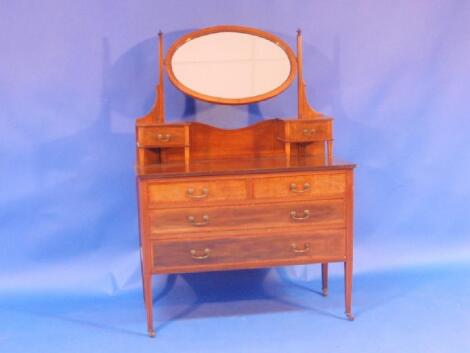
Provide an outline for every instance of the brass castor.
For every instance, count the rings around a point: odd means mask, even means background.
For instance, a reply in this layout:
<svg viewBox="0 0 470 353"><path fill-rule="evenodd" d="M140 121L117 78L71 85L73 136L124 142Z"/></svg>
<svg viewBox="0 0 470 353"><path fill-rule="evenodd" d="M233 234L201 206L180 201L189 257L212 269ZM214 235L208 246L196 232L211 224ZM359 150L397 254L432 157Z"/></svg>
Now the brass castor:
<svg viewBox="0 0 470 353"><path fill-rule="evenodd" d="M157 335L156 334L155 330L150 330L149 332L148 330L148 335L149 337L153 338Z"/></svg>
<svg viewBox="0 0 470 353"><path fill-rule="evenodd" d="M323 288L322 290L322 294L325 298L328 294L328 288Z"/></svg>
<svg viewBox="0 0 470 353"><path fill-rule="evenodd" d="M352 313L346 313L346 316L349 321L354 321L354 315L353 317Z"/></svg>

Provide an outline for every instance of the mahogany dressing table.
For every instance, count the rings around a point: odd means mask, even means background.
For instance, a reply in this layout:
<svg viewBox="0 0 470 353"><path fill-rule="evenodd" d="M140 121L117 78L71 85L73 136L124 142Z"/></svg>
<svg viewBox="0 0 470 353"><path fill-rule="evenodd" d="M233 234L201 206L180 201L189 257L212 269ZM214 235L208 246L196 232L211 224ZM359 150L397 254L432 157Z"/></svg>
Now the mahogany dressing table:
<svg viewBox="0 0 470 353"><path fill-rule="evenodd" d="M336 162L333 158L333 120L314 110L308 103L302 73L302 50L301 31L297 32L297 54L278 36L256 29L237 26L216 26L192 32L173 43L164 59L163 36L159 32L159 78L155 104L150 113L136 121L137 181L142 270L148 334L154 337L152 279L153 274L249 269L288 265L319 263L322 268L322 293L326 296L328 292L328 262L344 262L345 280L345 311L348 319L353 320L351 306L353 243L353 164ZM164 87L163 80L165 73L176 87L189 96L211 103L232 105L253 103L274 97L282 92L297 79L298 99L298 113L295 119L269 119L237 130L226 130L196 122L164 123Z"/></svg>

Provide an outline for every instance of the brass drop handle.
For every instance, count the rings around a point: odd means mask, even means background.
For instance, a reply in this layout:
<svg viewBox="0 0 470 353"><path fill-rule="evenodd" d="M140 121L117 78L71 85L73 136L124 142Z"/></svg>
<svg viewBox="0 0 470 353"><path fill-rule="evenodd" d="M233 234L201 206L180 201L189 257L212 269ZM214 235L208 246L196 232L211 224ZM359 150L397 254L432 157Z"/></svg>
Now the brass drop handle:
<svg viewBox="0 0 470 353"><path fill-rule="evenodd" d="M290 191L294 193L302 193L306 192L310 190L310 185L308 182L304 183L302 190L297 188L297 184L293 183L291 183L289 187L290 187Z"/></svg>
<svg viewBox="0 0 470 353"><path fill-rule="evenodd" d="M194 216L188 216L188 221L191 225L196 226L198 227L207 225L209 222L209 216L207 215L203 215L202 218L202 222L196 222Z"/></svg>
<svg viewBox="0 0 470 353"><path fill-rule="evenodd" d="M315 133L316 131L316 129L314 128L306 128L304 129L303 130L303 134L307 136L309 136Z"/></svg>
<svg viewBox="0 0 470 353"><path fill-rule="evenodd" d="M208 258L210 253L210 249L209 248L205 248L203 251L203 255L197 255L197 251L195 249L191 249L190 252L193 259L201 260L206 259Z"/></svg>
<svg viewBox="0 0 470 353"><path fill-rule="evenodd" d="M292 220L305 220L309 218L310 216L310 211L307 209L303 211L303 215L301 216L297 216L297 212L293 210L290 212L290 216Z"/></svg>
<svg viewBox="0 0 470 353"><path fill-rule="evenodd" d="M202 187L201 192L199 195L195 195L194 192L195 192L194 188L188 188L186 193L189 198L194 199L200 199L207 198L209 193L208 188L203 188Z"/></svg>
<svg viewBox="0 0 470 353"><path fill-rule="evenodd" d="M171 134L167 134L163 135L164 134L158 134L157 137L160 141L165 142L166 142L170 141L171 137Z"/></svg>
<svg viewBox="0 0 470 353"><path fill-rule="evenodd" d="M295 243L293 243L291 244L291 248L294 253L306 253L310 251L311 247L310 248L310 243L306 242L303 247L303 248L298 249Z"/></svg>

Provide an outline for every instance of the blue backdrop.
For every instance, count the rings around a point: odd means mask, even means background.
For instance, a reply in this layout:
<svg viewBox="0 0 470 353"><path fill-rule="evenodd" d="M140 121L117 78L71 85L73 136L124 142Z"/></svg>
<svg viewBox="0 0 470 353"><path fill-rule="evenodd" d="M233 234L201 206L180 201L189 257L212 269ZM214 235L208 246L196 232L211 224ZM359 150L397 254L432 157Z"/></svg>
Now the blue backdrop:
<svg viewBox="0 0 470 353"><path fill-rule="evenodd" d="M437 351L452 337L451 352L470 343L459 330L470 328L470 322L461 313L470 303L457 301L470 294L468 283L470 252L470 153L468 149L470 72L470 1L436 1L289 1L273 0L123 1L0 0L0 310L0 352L19 352L32 340L49 353L61 349L83 351L86 335L89 350L118 351L132 345L145 349L209 351L222 348L238 351L283 351L289 348L305 352L320 339L328 350L396 351L405 340L425 343L432 338L428 351ZM326 301L298 288L318 288L318 266L296 267L275 270L208 274L157 279L157 319L162 337L146 341L141 289L134 174L134 120L152 107L157 79L156 34L161 28L167 45L189 30L219 24L236 24L256 27L273 32L295 47L295 30L302 28L304 41L304 73L310 102L315 108L335 118L335 156L357 163L355 265L357 284L353 300L359 320L352 324L331 317L342 313L340 267L333 266L333 290L337 282L337 293ZM186 98L166 81L167 120L200 120L231 129L269 117L295 115L295 87L268 102L242 107L213 106ZM365 343L371 329L377 328L381 315L402 312L378 333L381 344ZM436 290L442 286L461 295L438 302ZM441 337L433 336L431 323L448 322ZM404 288L417 290L400 305L395 299ZM298 334L274 344L272 338L287 334L294 325ZM411 323L428 309L443 314ZM48 339L53 331L62 333L62 338ZM422 305L422 312L406 316L418 306ZM185 307L189 297L194 299L194 306ZM307 344L302 339L304 333L313 340ZM38 334L23 332L27 326ZM404 331L403 322L409 322L409 329Z"/></svg>

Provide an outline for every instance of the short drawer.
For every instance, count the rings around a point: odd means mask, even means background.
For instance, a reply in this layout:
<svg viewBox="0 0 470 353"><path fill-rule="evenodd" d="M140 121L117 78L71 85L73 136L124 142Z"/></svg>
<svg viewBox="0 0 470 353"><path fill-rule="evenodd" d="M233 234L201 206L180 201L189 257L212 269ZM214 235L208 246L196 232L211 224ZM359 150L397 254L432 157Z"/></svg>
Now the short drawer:
<svg viewBox="0 0 470 353"><path fill-rule="evenodd" d="M294 142L328 140L332 138L331 129L331 120L304 121L300 120L298 121L288 121L288 127L287 140Z"/></svg>
<svg viewBox="0 0 470 353"><path fill-rule="evenodd" d="M185 134L186 126L146 126L138 128L138 138L139 146L152 146L159 147L184 146L186 141Z"/></svg>
<svg viewBox="0 0 470 353"><path fill-rule="evenodd" d="M243 200L247 198L247 192L246 181L243 179L236 179L232 180L228 179L226 180L204 180L177 182L158 182L148 184L148 203L151 208L162 206L162 203L179 204L183 203L190 206L192 204L202 204L214 201L239 200Z"/></svg>
<svg viewBox="0 0 470 353"><path fill-rule="evenodd" d="M329 174L313 174L289 176L258 178L253 180L253 195L255 199L284 198L288 199L299 198L309 196L331 194L340 194L345 192L346 186L346 177L344 173L331 173Z"/></svg>
<svg viewBox="0 0 470 353"><path fill-rule="evenodd" d="M344 226L345 218L345 205L342 199L328 200L263 204L216 207L182 208L153 210L149 212L151 234L163 234L174 233L187 234L193 232L205 232L233 229L258 229L295 226L299 225L322 226L329 225Z"/></svg>
<svg viewBox="0 0 470 353"><path fill-rule="evenodd" d="M184 272L207 270L213 268L218 270L223 269L224 265L229 268L250 268L274 265L280 265L320 261L326 259L340 259L345 257L346 247L345 229L332 229L328 230L318 230L313 232L284 235L250 236L212 239L152 241L152 258L153 266L156 271L167 272L177 271Z"/></svg>

